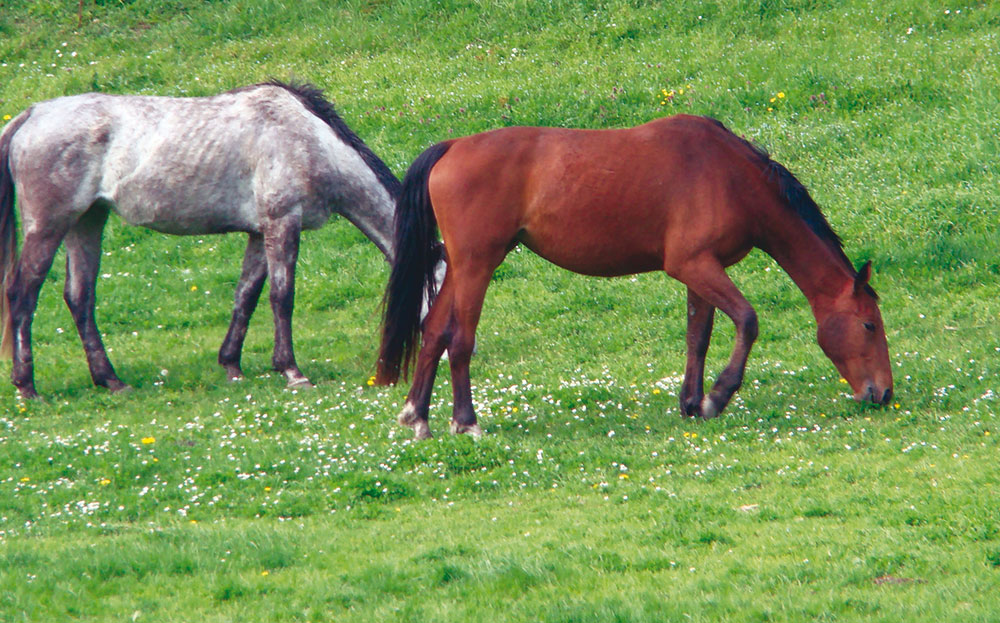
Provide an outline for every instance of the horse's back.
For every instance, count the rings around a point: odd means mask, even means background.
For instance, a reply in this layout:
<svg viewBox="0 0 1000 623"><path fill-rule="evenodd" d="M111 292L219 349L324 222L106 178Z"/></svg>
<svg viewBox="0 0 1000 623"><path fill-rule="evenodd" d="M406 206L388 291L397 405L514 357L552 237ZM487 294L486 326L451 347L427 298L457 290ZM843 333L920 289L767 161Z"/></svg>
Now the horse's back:
<svg viewBox="0 0 1000 623"><path fill-rule="evenodd" d="M461 240L448 241L450 227L465 231L488 224L487 232L477 236L495 236L498 240L510 235L546 259L573 271L597 275L616 275L664 269L677 257L686 257L713 246L726 257L744 253L751 214L733 208L733 195L740 190L740 177L753 173L752 158L743 153L745 145L717 122L699 117L677 116L626 129L599 130L511 127L455 140L429 178L431 196L449 248Z"/></svg>
<svg viewBox="0 0 1000 623"><path fill-rule="evenodd" d="M23 194L37 190L57 204L73 203L72 210L85 210L97 200L106 200L125 221L172 234L260 230L257 202L261 197L294 205L309 193L309 171L316 158L315 135L330 130L306 111L300 101L281 87L263 85L209 97L187 98L85 94L41 102L33 106L28 120L17 133L12 168ZM57 197L44 188L43 178L64 189Z"/></svg>

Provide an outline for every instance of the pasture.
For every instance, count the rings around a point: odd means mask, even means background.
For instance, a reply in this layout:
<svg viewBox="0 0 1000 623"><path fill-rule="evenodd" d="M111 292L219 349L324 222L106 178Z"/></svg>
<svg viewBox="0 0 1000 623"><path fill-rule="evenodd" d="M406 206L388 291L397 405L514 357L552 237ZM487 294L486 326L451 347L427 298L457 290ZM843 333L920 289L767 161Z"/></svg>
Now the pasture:
<svg viewBox="0 0 1000 623"><path fill-rule="evenodd" d="M125 225L113 215L105 231L96 316L113 364L133 392L115 396L92 386L74 323L61 297L66 257L61 250L41 294L33 331L38 401L21 401L0 368L0 621L164 621L995 621L1000 607L1000 398L1000 63L1000 7L988 2L725 0L721 2L416 1L85 1L17 0L0 4L0 120L42 99L89 91L184 96L206 95L271 78L308 80L324 89L344 120L400 178L413 158L435 141L508 125L624 127L678 112L709 115L766 149L808 186L856 265L872 260L895 376L895 398L886 408L857 405L818 346L807 301L772 259L757 250L728 272L759 313L760 331L742 387L723 416L707 422L680 418L676 398L684 368L685 288L660 273L608 280L571 275L519 249L496 271L486 300L471 372L483 439L447 435L451 392L445 368L439 373L429 421L436 439L419 443L394 422L408 387L374 388L380 300L389 271L380 251L343 218L302 236L293 326L299 365L317 388L292 392L269 367L274 330L265 300L252 319L242 359L247 379L231 384L215 360L230 318L245 236L171 237ZM728 359L733 324L719 315L706 368L710 382Z"/></svg>

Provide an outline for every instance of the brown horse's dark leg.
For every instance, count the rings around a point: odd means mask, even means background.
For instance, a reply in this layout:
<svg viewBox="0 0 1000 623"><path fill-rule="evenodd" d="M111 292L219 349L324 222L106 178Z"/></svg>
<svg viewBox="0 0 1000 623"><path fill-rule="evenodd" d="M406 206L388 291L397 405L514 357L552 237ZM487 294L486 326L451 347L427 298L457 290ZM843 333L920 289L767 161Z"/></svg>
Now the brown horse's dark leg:
<svg viewBox="0 0 1000 623"><path fill-rule="evenodd" d="M466 272L460 282L456 279L456 286L454 310L455 324L454 331L448 346L449 362L451 371L453 391L453 412L450 431L454 434L468 433L476 437L482 436L482 431L477 422L471 395L470 364L475 344L475 335L488 285L497 262L479 271Z"/></svg>
<svg viewBox="0 0 1000 623"><path fill-rule="evenodd" d="M108 357L96 324L95 314L96 282L100 264L102 232L108 217L109 208L98 205L86 212L69 231L65 239L66 255L66 278L64 290L64 299L72 315L83 345L94 385L106 387L113 392L128 390L128 386L119 379Z"/></svg>
<svg viewBox="0 0 1000 623"><path fill-rule="evenodd" d="M708 304L718 308L731 318L734 323L736 331L736 339L729 363L718 376L709 395L702 399L699 415L705 418L715 417L727 406L732 396L742 384L745 367L752 346L757 336L758 328L756 313L726 274L722 266L713 259L687 265L685 269L671 275L683 282Z"/></svg>
<svg viewBox="0 0 1000 623"><path fill-rule="evenodd" d="M50 268L56 251L62 240L65 230L56 232L50 231L43 233L27 232L25 238L22 253L15 270L14 277L7 290L14 339L13 348L12 382L18 389L22 396L29 399L38 397L33 380L33 363L31 341L31 327L40 289Z"/></svg>
<svg viewBox="0 0 1000 623"><path fill-rule="evenodd" d="M439 293L433 303L424 322L422 345L418 355L412 384L403 409L398 417L398 423L413 428L417 439L432 438L428 421L430 401L437 369L440 359L451 338L454 326L452 278L446 277Z"/></svg>
<svg viewBox="0 0 1000 623"><path fill-rule="evenodd" d="M233 312L229 329L220 349L218 361L225 369L230 380L238 380L244 378L241 366L241 354L250 319L258 303L267 274L267 261L265 256L263 235L250 233L244 257L240 279L235 291Z"/></svg>
<svg viewBox="0 0 1000 623"><path fill-rule="evenodd" d="M715 308L688 287L687 320L687 359L684 380L679 394L681 414L690 416L699 415L704 395L704 371L705 357L709 344L713 325Z"/></svg>
<svg viewBox="0 0 1000 623"><path fill-rule="evenodd" d="M286 217L270 222L264 233L264 244L267 263L267 271L270 277L270 299L275 323L275 341L272 362L274 369L285 374L289 388L300 387L312 387L310 381L302 374L295 361L292 343L292 315L294 304L294 282L301 227L299 220L293 217Z"/></svg>

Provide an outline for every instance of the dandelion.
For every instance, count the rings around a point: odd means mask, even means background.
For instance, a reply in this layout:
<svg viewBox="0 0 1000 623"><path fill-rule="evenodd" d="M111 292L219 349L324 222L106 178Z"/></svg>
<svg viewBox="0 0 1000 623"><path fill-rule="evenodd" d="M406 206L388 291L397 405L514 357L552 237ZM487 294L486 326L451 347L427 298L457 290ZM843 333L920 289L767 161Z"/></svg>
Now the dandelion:
<svg viewBox="0 0 1000 623"><path fill-rule="evenodd" d="M155 443L155 437L152 436L142 437L141 442L143 445L147 445Z"/></svg>
<svg viewBox="0 0 1000 623"><path fill-rule="evenodd" d="M12 116L9 114L5 114L3 117L3 121L8 121L12 119Z"/></svg>
<svg viewBox="0 0 1000 623"><path fill-rule="evenodd" d="M847 384L848 382L845 378L841 378L840 377L839 382L843 384Z"/></svg>
<svg viewBox="0 0 1000 623"><path fill-rule="evenodd" d="M778 92L777 97L778 99L782 99L785 98L785 93L783 92Z"/></svg>
<svg viewBox="0 0 1000 623"><path fill-rule="evenodd" d="M619 479L626 480L630 479L629 478L629 475L626 473L620 473L619 475Z"/></svg>
<svg viewBox="0 0 1000 623"><path fill-rule="evenodd" d="M261 572L261 576L267 576L269 575L269 571L267 570L265 570Z"/></svg>
<svg viewBox="0 0 1000 623"><path fill-rule="evenodd" d="M776 98L775 97L771 97L769 101L770 103L774 103L776 102Z"/></svg>
<svg viewBox="0 0 1000 623"><path fill-rule="evenodd" d="M20 480L21 483L26 483L30 481L30 478L28 477L22 477Z"/></svg>
<svg viewBox="0 0 1000 623"><path fill-rule="evenodd" d="M269 486L265 486L264 489L265 492L269 492L271 491L271 487Z"/></svg>
<svg viewBox="0 0 1000 623"><path fill-rule="evenodd" d="M192 285L190 289L191 292L194 292L198 290L198 288L196 285Z"/></svg>
<svg viewBox="0 0 1000 623"><path fill-rule="evenodd" d="M653 394L657 394L661 393L661 390L658 388L654 388L652 391Z"/></svg>
<svg viewBox="0 0 1000 623"><path fill-rule="evenodd" d="M375 376L371 376L367 379L366 384L369 386L374 386L375 382Z"/></svg>
<svg viewBox="0 0 1000 623"><path fill-rule="evenodd" d="M111 480L107 478L104 478L99 481L100 486L105 486L111 483Z"/></svg>

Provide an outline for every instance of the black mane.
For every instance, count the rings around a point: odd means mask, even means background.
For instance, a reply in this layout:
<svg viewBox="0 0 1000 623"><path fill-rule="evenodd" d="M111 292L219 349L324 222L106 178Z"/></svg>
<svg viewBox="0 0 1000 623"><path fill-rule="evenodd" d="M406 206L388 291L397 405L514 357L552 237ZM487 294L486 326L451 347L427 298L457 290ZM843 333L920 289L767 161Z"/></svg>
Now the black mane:
<svg viewBox="0 0 1000 623"><path fill-rule="evenodd" d="M333 129L337 136L355 150L374 173L379 181L386 189L394 202L399 195L401 184L399 180L382 160L372 152L368 146L354 133L338 115L333 105L325 97L321 89L309 83L299 83L295 82L287 83L273 79L261 84L283 88L297 97L309 111L318 117Z"/></svg>
<svg viewBox="0 0 1000 623"><path fill-rule="evenodd" d="M832 228L804 185L785 167L772 159L766 150L741 137L739 139L763 161L767 177L777 183L780 194L794 211L817 236L835 252L852 274L856 275L857 271L844 251L842 240ZM877 299L878 295L867 283L864 288L873 297Z"/></svg>

